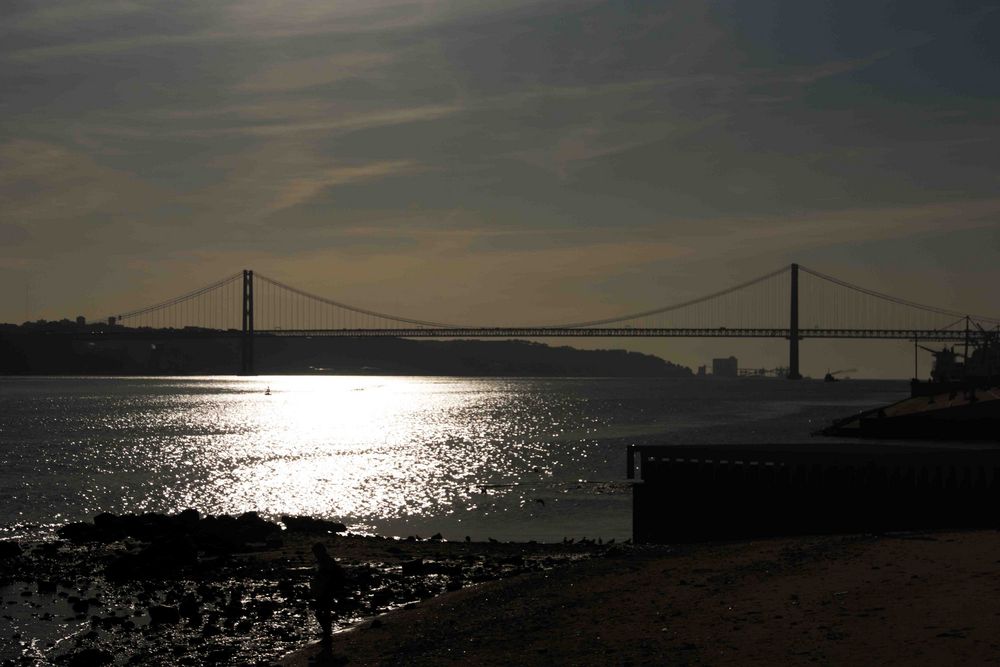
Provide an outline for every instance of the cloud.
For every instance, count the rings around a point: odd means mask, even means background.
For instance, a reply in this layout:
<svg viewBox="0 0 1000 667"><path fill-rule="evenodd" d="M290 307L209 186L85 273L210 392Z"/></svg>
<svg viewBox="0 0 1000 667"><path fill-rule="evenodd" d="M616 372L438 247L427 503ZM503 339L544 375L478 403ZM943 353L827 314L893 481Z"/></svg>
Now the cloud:
<svg viewBox="0 0 1000 667"><path fill-rule="evenodd" d="M194 32L173 34L146 34L89 41L80 41L19 49L6 53L5 57L10 60L23 63L31 63L60 58L73 58L147 49L163 46L180 46L205 42L217 42L244 39L240 35L224 32Z"/></svg>
<svg viewBox="0 0 1000 667"><path fill-rule="evenodd" d="M310 88L361 75L390 63L395 59L392 54L384 52L351 52L325 56L302 59L270 65L259 70L246 80L236 86L236 90L253 93L279 93Z"/></svg>
<svg viewBox="0 0 1000 667"><path fill-rule="evenodd" d="M534 0L482 0L476 3L454 3L447 0L339 0L335 2L317 2L313 0L292 0L281 2L270 0L241 0L227 3L181 3L171 12L196 16L207 29L170 32L150 31L149 26L158 24L155 10L126 3L104 3L91 7L85 2L54 8L36 9L20 19L18 26L48 32L59 42L40 46L17 48L8 52L5 57L18 62L40 62L51 59L110 54L168 46L233 43L260 43L267 40L277 41L321 35L348 36L425 29L438 24L515 11L520 7L536 5ZM65 41L66 27L80 21L142 12L149 15L150 20L130 25L131 34L118 37Z"/></svg>
<svg viewBox="0 0 1000 667"><path fill-rule="evenodd" d="M50 226L59 221L70 221L98 213L116 215L146 204L154 189L130 174L100 165L91 157L56 144L24 139L17 139L0 144L0 218L30 228L40 225Z"/></svg>
<svg viewBox="0 0 1000 667"><path fill-rule="evenodd" d="M268 213L278 212L306 202L331 188L353 184L374 181L417 171L422 168L410 160L397 160L353 166L339 166L318 170L310 175L292 179L280 185L279 192L268 209Z"/></svg>
<svg viewBox="0 0 1000 667"><path fill-rule="evenodd" d="M172 130L167 133L174 137L205 138L232 135L241 135L259 137L279 137L298 134L313 133L348 132L439 120L460 112L462 107L454 105L430 105L417 107L374 110L366 113L358 112L337 113L337 109L330 109L324 114L318 113L315 117L289 122L256 123L250 124L234 123L217 127ZM260 105L254 105L255 109L261 110Z"/></svg>
<svg viewBox="0 0 1000 667"><path fill-rule="evenodd" d="M113 0L109 1L87 0L86 2L66 3L44 3L19 18L12 20L10 25L22 30L40 31L67 24L79 24L142 13L146 10L141 4L124 0Z"/></svg>

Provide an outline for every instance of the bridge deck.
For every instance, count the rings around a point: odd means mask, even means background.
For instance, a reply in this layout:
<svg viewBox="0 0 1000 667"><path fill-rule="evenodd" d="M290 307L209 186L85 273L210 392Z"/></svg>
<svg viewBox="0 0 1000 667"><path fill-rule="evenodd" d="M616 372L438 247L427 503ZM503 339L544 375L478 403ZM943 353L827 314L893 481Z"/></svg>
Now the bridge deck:
<svg viewBox="0 0 1000 667"><path fill-rule="evenodd" d="M259 334L282 336L447 338L510 338L585 337L668 337L767 338L788 339L791 335L788 328L640 328L636 327L598 328L508 327L457 327L453 328L362 328L287 330L279 329L257 330ZM891 339L963 342L968 335L970 341L977 341L986 334L976 331L968 333L956 330L904 329L821 329L798 329L798 338L803 339L815 338L842 339Z"/></svg>

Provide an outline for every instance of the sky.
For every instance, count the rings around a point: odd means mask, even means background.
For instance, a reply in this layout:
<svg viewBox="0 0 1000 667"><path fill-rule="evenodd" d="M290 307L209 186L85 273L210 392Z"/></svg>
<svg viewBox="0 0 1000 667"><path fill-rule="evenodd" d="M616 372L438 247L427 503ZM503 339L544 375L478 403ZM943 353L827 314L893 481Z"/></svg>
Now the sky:
<svg viewBox="0 0 1000 667"><path fill-rule="evenodd" d="M798 0L636 2L589 0L241 0L237 1L7 0L0 7L0 322L107 315L169 298L246 268L345 303L431 321L520 325L596 319L681 302L796 262L866 287L964 312L1000 315L1000 75L1000 11L995 2ZM691 366L734 353L744 366L772 366L788 361L781 341L605 340L574 344L642 350ZM903 343L821 343L803 343L803 370L820 376L830 365L859 367L858 375L901 378L912 373L912 349Z"/></svg>

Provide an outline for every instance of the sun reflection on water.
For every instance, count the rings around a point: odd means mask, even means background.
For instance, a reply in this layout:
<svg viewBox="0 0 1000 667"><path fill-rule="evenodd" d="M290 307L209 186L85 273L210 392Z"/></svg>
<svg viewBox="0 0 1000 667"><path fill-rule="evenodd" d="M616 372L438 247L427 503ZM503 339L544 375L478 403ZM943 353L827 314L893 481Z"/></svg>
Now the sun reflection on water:
<svg viewBox="0 0 1000 667"><path fill-rule="evenodd" d="M270 515L285 513L343 517L395 518L447 512L468 503L487 479L491 486L520 479L533 447L510 447L510 436L530 430L519 421L535 419L510 391L489 382L397 377L308 377L259 377L231 393L192 397L187 407L173 414L201 435L177 440L163 455L187 471L197 471L202 480L176 480L175 510L192 505L226 513L251 509Z"/></svg>

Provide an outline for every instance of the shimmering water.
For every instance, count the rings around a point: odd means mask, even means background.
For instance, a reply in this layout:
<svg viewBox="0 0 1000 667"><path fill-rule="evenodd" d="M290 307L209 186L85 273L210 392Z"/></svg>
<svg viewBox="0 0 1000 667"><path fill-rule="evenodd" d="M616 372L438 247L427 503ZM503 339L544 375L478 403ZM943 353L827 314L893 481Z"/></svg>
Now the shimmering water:
<svg viewBox="0 0 1000 667"><path fill-rule="evenodd" d="M775 380L543 379L457 379L453 378L284 376L277 377L125 378L0 378L0 538L40 535L68 521L87 519L100 512L178 511L191 506L208 513L306 514L343 520L354 530L401 536L442 532L446 538L560 540L564 536L629 537L631 497L625 477L625 447L629 442L736 443L809 441L809 432L841 415L902 397L907 391L903 382L791 382Z"/></svg>

